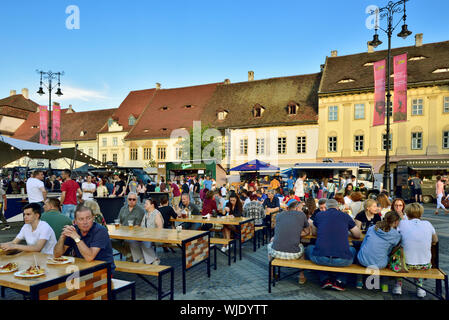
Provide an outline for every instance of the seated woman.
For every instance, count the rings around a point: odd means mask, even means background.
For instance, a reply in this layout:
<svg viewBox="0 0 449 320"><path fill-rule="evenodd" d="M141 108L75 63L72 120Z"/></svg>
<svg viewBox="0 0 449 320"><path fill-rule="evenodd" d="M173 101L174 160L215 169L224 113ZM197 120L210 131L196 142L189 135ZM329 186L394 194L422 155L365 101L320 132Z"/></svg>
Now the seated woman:
<svg viewBox="0 0 449 320"><path fill-rule="evenodd" d="M351 193L350 197L352 201L349 205L349 209L351 213L351 215L354 219L357 215L357 214L363 211L363 195L360 191L356 191Z"/></svg>
<svg viewBox="0 0 449 320"><path fill-rule="evenodd" d="M243 213L243 207L241 202L237 194L233 193L230 196L229 201L226 205L224 211L229 218L240 217L242 217ZM236 231L236 227L231 225L223 225L223 235L225 239L230 239L231 237L231 231ZM224 245L221 250L225 253L229 249L227 245Z"/></svg>
<svg viewBox="0 0 449 320"><path fill-rule="evenodd" d="M130 241L129 243L132 255L134 262L157 265L161 264L159 260L153 247L153 243L145 241ZM157 202L151 199L146 199L144 206L145 210L145 214L143 218L140 226L143 228L155 228L162 229L164 224L163 218L161 214L157 209Z"/></svg>
<svg viewBox="0 0 449 320"><path fill-rule="evenodd" d="M86 200L85 202L84 200L83 206L87 207L87 208L91 209L92 212L94 216L94 221L99 224L103 226L107 227L107 224L102 213L101 214L100 208L97 202L92 200Z"/></svg>
<svg viewBox="0 0 449 320"><path fill-rule="evenodd" d="M391 210L391 203L386 194L382 193L377 196L377 200L379 204L381 217L382 219L385 215L385 214Z"/></svg>
<svg viewBox="0 0 449 320"><path fill-rule="evenodd" d="M359 251L357 257L359 262L362 266L369 267L375 266L379 269L383 269L388 265L389 255L391 251L401 241L401 236L397 228L401 220L399 215L393 211L387 213L382 221L376 223L376 225L369 228ZM357 288L362 289L363 286L362 281L362 276L358 275Z"/></svg>
<svg viewBox="0 0 449 320"><path fill-rule="evenodd" d="M381 221L381 218L379 214L379 210L378 205L376 200L372 199L368 199L364 204L364 211L363 211L356 215L355 219L354 219L357 226L361 229L362 233L366 233L368 229L372 226L376 225L377 223Z"/></svg>
<svg viewBox="0 0 449 320"><path fill-rule="evenodd" d="M401 244L404 249L405 261L406 265L409 270L427 270L432 267L431 262L432 255L431 250L432 245L438 243L438 238L435 230L431 223L428 221L421 220L421 217L424 212L424 207L418 203L413 203L406 206L405 210L408 220L401 220L399 227L402 238ZM418 285L417 292L417 296L420 298L426 297L426 293L422 288L422 279L415 279L415 281ZM397 281L393 291L394 294L402 294L402 281Z"/></svg>
<svg viewBox="0 0 449 320"><path fill-rule="evenodd" d="M344 195L343 193L339 193L335 194L334 198L338 203L338 209L341 211L347 210L349 207L349 206L345 204Z"/></svg>
<svg viewBox="0 0 449 320"><path fill-rule="evenodd" d="M53 254L53 249L57 242L55 234L53 230L47 222L40 220L41 214L41 206L35 202L24 206L24 224L16 238L11 242L0 244L0 248L6 251L13 250L18 250L28 252L40 252L46 254ZM22 245L18 244L23 240L26 240L27 245Z"/></svg>
<svg viewBox="0 0 449 320"><path fill-rule="evenodd" d="M405 202L404 200L400 198L397 198L393 200L390 210L393 211L394 211L400 216L401 220L406 219L407 219L407 217L404 212L405 208Z"/></svg>

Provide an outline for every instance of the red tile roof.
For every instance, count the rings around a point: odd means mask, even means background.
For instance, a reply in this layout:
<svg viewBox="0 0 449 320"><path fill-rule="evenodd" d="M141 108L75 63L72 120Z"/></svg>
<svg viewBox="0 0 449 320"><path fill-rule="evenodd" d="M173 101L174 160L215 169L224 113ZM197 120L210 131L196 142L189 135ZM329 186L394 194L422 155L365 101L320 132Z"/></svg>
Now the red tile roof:
<svg viewBox="0 0 449 320"><path fill-rule="evenodd" d="M211 97L216 88L218 83L170 89L159 89L138 120L138 121L125 138L126 140L152 138L169 138L173 129L184 128L188 129L193 127L193 121L200 120L205 106ZM192 106L187 109L186 106ZM163 107L167 107L166 111Z"/></svg>
<svg viewBox="0 0 449 320"><path fill-rule="evenodd" d="M80 141L95 140L98 131L117 109L107 109L83 112L66 113L68 109L61 109L61 137L62 141ZM28 118L16 131L13 138L35 142L39 142L39 122L40 120L39 113L32 113ZM80 135L81 131L86 131L83 136Z"/></svg>
<svg viewBox="0 0 449 320"><path fill-rule="evenodd" d="M112 118L117 121L120 126L123 126L123 131L126 132L130 131L133 126L129 126L129 116L132 115L137 119L141 114L145 108L149 103L153 97L157 89L146 89L148 90L131 91L115 112L113 113ZM108 132L107 120L99 131L99 133L104 133Z"/></svg>
<svg viewBox="0 0 449 320"><path fill-rule="evenodd" d="M21 93L17 95L10 96L8 97L0 100L0 106L7 106L16 108L24 110L31 112L36 112L39 105L33 101L29 99L26 99Z"/></svg>

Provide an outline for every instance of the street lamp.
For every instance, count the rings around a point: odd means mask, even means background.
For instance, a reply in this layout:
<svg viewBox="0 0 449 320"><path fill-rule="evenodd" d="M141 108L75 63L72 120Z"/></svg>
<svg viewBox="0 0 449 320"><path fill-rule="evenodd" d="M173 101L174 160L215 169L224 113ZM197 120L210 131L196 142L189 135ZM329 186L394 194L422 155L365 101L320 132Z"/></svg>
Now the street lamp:
<svg viewBox="0 0 449 320"><path fill-rule="evenodd" d="M370 11L371 15L376 13L376 18L375 33L372 40L368 44L374 48L382 44L377 33L379 29L383 31L387 34L388 38L387 73L387 91L386 98L387 96L386 121L386 137L387 141L386 150L384 176L384 188L385 186L390 196L391 195L390 166L390 153L389 153L391 144L390 133L390 106L391 102L390 83L390 73L391 66L390 62L391 58L391 38L394 31L401 21L399 21L393 28L393 17L395 13L403 13L402 19L403 21L402 30L397 36L405 39L413 33L407 29L408 27L406 23L406 3L410 0L403 0L395 2L390 1L387 6ZM379 27L378 22L379 13L380 15L380 19L387 17L388 21L388 26L386 30Z"/></svg>

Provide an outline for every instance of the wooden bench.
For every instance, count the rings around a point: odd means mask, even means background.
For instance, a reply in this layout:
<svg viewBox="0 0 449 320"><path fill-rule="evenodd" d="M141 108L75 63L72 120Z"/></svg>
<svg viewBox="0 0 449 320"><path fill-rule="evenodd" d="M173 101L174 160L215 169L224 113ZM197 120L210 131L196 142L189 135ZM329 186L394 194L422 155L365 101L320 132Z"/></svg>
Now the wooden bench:
<svg viewBox="0 0 449 320"><path fill-rule="evenodd" d="M129 289L131 290L131 300L135 300L136 299L135 286L135 282L126 281L117 279L113 279L111 280L112 294L112 299L117 301L116 296L116 295L121 292L125 291Z"/></svg>
<svg viewBox="0 0 449 320"><path fill-rule="evenodd" d="M358 265L353 264L353 265L345 267L333 267L318 265L309 260L298 259L294 260L272 259L269 263L269 275L268 292L271 293L271 285L275 286L276 279L272 276L277 266L278 268L278 275L277 277L280 281L280 268L283 267L305 270L313 270L330 272L349 273L353 274L370 275L374 273L374 270ZM440 299L444 299L449 300L448 283L448 277L445 272L438 268L433 268L426 271L410 271L407 273L397 273L389 269L383 269L379 270L377 275L389 277L399 277L413 284L415 283L405 278L415 278L432 279L436 280L436 293L431 292L423 288L426 291ZM441 281L444 281L445 285L445 298L441 294Z"/></svg>
<svg viewBox="0 0 449 320"><path fill-rule="evenodd" d="M158 294L158 300L162 300L165 296L170 296L170 300L173 300L174 290L174 270L172 266L152 265L132 262L122 261L114 261L116 267L116 271L128 273L136 274L148 284L157 290ZM163 275L169 273L170 273L170 291L163 293L162 290L162 279ZM156 286L143 276L154 276L158 278L158 285Z"/></svg>
<svg viewBox="0 0 449 320"><path fill-rule="evenodd" d="M228 265L231 265L231 250L233 247L234 257L234 263L236 263L236 246L235 239L214 238L210 238L210 244L214 247L210 246L214 249L214 270L216 270L216 255L218 249L220 252L228 257ZM216 245L227 245L229 249L227 253L222 252L218 246Z"/></svg>

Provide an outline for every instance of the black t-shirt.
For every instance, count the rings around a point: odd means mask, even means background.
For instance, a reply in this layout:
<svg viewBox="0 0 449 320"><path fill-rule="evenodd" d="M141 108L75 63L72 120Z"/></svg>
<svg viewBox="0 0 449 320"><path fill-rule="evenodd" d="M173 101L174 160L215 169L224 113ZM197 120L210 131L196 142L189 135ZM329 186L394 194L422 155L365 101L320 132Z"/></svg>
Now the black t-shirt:
<svg viewBox="0 0 449 320"><path fill-rule="evenodd" d="M377 222L381 221L381 216L377 214L375 214L373 218L370 221L367 219L365 211L363 211L356 215L355 220L357 220L361 222L362 223L361 230L364 233L372 226L376 224Z"/></svg>
<svg viewBox="0 0 449 320"><path fill-rule="evenodd" d="M232 205L229 201L226 205L230 210L229 215L233 215L235 217L241 217L243 216L243 212L242 211L244 210L239 210L239 207L236 205L233 211L232 206Z"/></svg>
<svg viewBox="0 0 449 320"><path fill-rule="evenodd" d="M182 186L182 192L185 193L189 193L189 185L186 183L185 182Z"/></svg>
<svg viewBox="0 0 449 320"><path fill-rule="evenodd" d="M199 182L196 182L194 185L194 193L200 193L200 186Z"/></svg>
<svg viewBox="0 0 449 320"><path fill-rule="evenodd" d="M171 228L172 224L170 221L170 218L177 218L177 215L173 208L170 206L162 206L164 207L159 207L158 210L161 213L164 220L164 223L163 228L167 229Z"/></svg>
<svg viewBox="0 0 449 320"><path fill-rule="evenodd" d="M152 192L156 192L155 191L156 186L155 185L150 183L151 184L147 184L146 187L146 193Z"/></svg>
<svg viewBox="0 0 449 320"><path fill-rule="evenodd" d="M116 191L115 195L118 196L122 193L124 188L125 188L126 185L124 181L120 180L116 182L115 181L114 188Z"/></svg>

